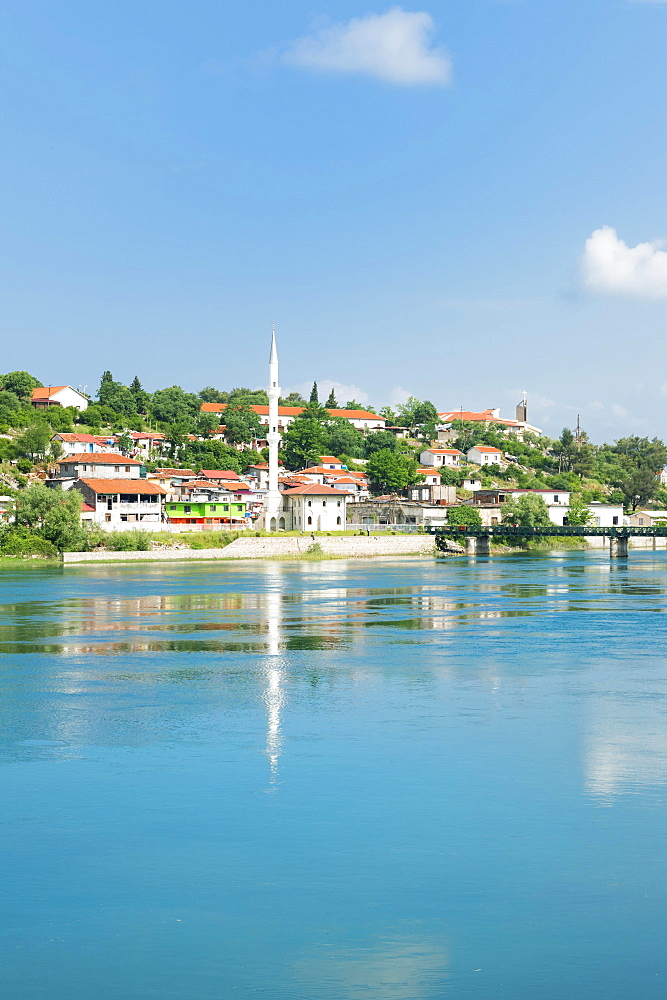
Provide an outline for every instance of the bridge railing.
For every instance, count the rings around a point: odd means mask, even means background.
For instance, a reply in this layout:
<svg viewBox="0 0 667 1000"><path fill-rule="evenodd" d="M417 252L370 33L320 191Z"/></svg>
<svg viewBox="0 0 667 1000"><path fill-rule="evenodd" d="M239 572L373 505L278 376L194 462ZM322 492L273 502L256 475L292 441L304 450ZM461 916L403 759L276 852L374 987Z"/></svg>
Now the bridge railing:
<svg viewBox="0 0 667 1000"><path fill-rule="evenodd" d="M667 537L667 526L642 527L636 526L611 526L607 527L591 526L555 526L525 527L513 525L475 526L458 526L453 525L441 527L426 527L426 531L432 534L453 537L496 537L500 538L561 537L598 537L602 536L611 538L646 537Z"/></svg>

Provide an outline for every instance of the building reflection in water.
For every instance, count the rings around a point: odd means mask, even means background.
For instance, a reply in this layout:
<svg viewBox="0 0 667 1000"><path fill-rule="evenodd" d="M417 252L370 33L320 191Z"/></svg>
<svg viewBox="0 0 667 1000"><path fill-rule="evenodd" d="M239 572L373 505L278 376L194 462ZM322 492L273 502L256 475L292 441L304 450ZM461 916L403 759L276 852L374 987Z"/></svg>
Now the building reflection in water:
<svg viewBox="0 0 667 1000"><path fill-rule="evenodd" d="M268 588L265 596L266 630L267 634L264 699L267 715L266 753L269 762L270 774L270 786L275 788L279 773L279 761L282 748L281 714L285 699L283 687L285 678L284 664L282 658L281 614L282 610L282 576L279 566L268 566Z"/></svg>
<svg viewBox="0 0 667 1000"><path fill-rule="evenodd" d="M601 805L611 806L619 795L641 792L667 783L667 737L662 700L637 697L620 692L616 698L601 698L595 705L595 716L585 746L584 762L586 791Z"/></svg>

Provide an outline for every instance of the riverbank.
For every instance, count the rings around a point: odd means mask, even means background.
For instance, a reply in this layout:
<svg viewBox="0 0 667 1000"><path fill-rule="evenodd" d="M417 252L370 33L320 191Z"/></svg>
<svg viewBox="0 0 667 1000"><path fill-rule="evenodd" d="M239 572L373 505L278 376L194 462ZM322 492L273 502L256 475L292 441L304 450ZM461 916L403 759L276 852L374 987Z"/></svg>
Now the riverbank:
<svg viewBox="0 0 667 1000"><path fill-rule="evenodd" d="M326 559L371 558L382 556L435 556L434 536L429 535L414 535L369 536L319 536L314 544L310 536L239 537L224 548L180 549L154 549L143 551L111 551L69 552L63 553L63 563L67 565L84 563L117 562L157 562L252 559ZM452 542L451 555L462 553L461 547Z"/></svg>

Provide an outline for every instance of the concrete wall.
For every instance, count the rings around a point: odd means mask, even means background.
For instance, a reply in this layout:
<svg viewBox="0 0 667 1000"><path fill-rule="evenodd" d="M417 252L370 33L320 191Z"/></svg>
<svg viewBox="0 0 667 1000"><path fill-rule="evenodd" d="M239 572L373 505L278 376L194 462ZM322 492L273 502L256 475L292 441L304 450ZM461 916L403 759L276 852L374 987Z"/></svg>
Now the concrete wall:
<svg viewBox="0 0 667 1000"><path fill-rule="evenodd" d="M88 562L165 561L215 559L247 559L298 556L305 553L313 541L308 537L292 537L260 538L254 536L235 540L225 548L209 549L177 549L130 552L113 552L63 553L63 562L67 564ZM358 536L318 537L317 541L325 554L353 558L418 554L430 555L435 553L433 536L418 535L414 536Z"/></svg>

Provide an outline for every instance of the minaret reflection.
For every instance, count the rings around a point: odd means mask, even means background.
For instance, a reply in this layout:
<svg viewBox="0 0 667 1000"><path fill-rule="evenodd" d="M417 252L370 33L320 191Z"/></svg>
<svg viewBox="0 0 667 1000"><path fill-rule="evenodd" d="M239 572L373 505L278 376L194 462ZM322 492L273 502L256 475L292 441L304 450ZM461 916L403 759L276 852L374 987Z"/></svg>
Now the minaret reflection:
<svg viewBox="0 0 667 1000"><path fill-rule="evenodd" d="M276 786L279 773L279 760L282 748L281 711L285 702L283 687L285 674L281 651L281 629L282 581L279 566L267 567L269 578L266 599L267 648L266 655L264 701L267 711L266 754L269 760L270 774L270 786Z"/></svg>

